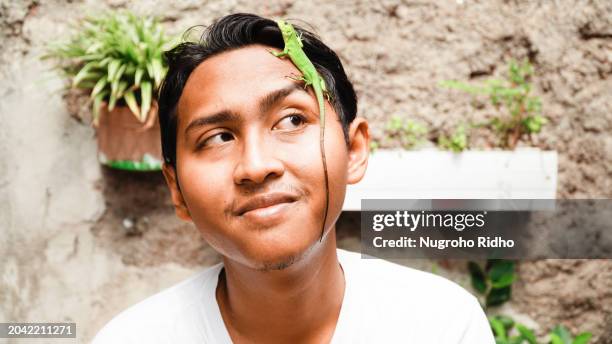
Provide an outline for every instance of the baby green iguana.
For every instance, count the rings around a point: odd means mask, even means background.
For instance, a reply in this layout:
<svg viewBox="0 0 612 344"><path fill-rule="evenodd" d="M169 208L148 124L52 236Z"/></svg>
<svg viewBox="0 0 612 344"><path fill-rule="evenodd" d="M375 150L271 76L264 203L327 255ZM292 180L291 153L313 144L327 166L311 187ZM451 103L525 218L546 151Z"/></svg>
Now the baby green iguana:
<svg viewBox="0 0 612 344"><path fill-rule="evenodd" d="M293 26L293 25L283 20L276 20L277 24L282 34L284 45L283 51L279 53L273 51L269 51L277 57L281 57L288 56L293 63L302 74L302 76L292 79L304 81L305 87L312 86L319 106L320 128L320 148L324 171L326 194L326 201L321 237L321 241L324 233L329 204L329 185L327 167L324 146L325 116L325 111L324 96L329 97L324 80L320 75L313 64L303 50L303 44L300 37Z"/></svg>

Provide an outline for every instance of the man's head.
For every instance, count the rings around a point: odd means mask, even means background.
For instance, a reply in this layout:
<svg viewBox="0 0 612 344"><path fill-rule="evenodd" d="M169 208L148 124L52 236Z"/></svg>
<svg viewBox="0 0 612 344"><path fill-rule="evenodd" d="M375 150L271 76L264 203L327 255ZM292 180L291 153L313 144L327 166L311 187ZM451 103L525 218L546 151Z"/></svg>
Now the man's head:
<svg viewBox="0 0 612 344"><path fill-rule="evenodd" d="M320 157L318 108L314 93L302 83L286 77L300 73L289 59L278 59L267 51L272 48L283 49L282 37L276 22L253 15L238 14L225 17L209 27L199 43L184 43L167 53L169 70L160 93L159 111L164 159L163 171L171 191L177 214L182 219L194 222L208 243L227 258L257 269L279 268L288 265L317 245L325 204L324 176ZM310 33L296 27L302 38L305 51L325 80L333 100L332 106L326 105L327 116L325 142L330 185L330 204L327 222L330 230L340 213L347 184L361 180L367 164L368 136L367 122L356 118L356 95L336 54Z"/></svg>

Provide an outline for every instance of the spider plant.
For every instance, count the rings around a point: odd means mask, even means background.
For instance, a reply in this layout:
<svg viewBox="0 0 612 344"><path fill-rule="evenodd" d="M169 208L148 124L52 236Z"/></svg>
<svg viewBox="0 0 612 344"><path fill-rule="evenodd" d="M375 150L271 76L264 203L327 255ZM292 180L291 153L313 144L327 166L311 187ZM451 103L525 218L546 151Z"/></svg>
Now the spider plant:
<svg viewBox="0 0 612 344"><path fill-rule="evenodd" d="M71 81L72 87L90 91L94 125L98 122L100 108L103 102L107 103L110 112L118 105L126 104L139 121L144 122L151 107L155 91L159 86L167 70L162 57L163 51L168 49L172 41L164 33L158 21L154 18L138 16L129 12L109 12L100 16L89 16L83 20L77 33L68 42L52 45L44 58L52 58L57 61L57 65Z"/></svg>

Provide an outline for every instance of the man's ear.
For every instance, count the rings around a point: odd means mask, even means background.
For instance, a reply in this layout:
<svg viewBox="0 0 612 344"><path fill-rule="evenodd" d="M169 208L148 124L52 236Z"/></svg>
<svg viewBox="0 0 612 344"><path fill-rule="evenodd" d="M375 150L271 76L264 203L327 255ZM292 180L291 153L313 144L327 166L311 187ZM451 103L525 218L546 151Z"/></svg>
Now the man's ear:
<svg viewBox="0 0 612 344"><path fill-rule="evenodd" d="M171 193L171 198L175 208L176 215L181 219L188 222L193 222L184 200L177 181L176 174L174 167L166 163L163 163L162 168L162 172L164 176Z"/></svg>
<svg viewBox="0 0 612 344"><path fill-rule="evenodd" d="M361 180L366 172L370 148L370 141L369 126L367 122L364 118L356 117L351 124L349 130L349 138L350 142L349 149L348 176L347 180L348 184L355 184Z"/></svg>

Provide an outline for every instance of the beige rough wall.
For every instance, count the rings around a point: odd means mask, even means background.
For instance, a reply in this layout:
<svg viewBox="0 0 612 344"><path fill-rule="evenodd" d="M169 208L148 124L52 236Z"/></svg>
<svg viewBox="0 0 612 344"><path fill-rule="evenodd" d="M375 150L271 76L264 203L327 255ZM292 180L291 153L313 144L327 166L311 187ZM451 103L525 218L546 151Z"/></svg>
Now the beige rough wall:
<svg viewBox="0 0 612 344"><path fill-rule="evenodd" d="M375 137L381 137L384 122L393 114L424 121L434 130L445 130L466 119L481 119L492 114L488 106L475 110L469 97L437 87L438 81L451 79L479 81L502 73L509 58L529 58L536 68L535 92L543 98L544 113L551 120L534 142L541 148L559 151L559 198L611 198L612 191L612 1L450 1L276 1L264 6L247 1L176 1L159 4L153 1L0 1L0 204L0 321L78 321L80 342L85 342L119 310L179 280L217 259L192 227L175 219L161 175L155 174L138 176L101 169L95 159L94 131L86 124L75 121L62 97L62 81L37 59L47 42L65 37L79 18L102 9L123 8L160 16L171 32L177 33L193 25L210 23L213 18L239 11L306 21L340 56L358 92L360 114L370 120ZM536 322L542 330L561 322L575 329L594 331L597 343L612 343L612 263L608 261L543 261L520 263L521 278L515 290L512 311ZM127 233L121 222L127 218L135 220L141 234ZM347 236L342 245L355 247L355 239ZM476 146L486 146L487 141L475 141Z"/></svg>

